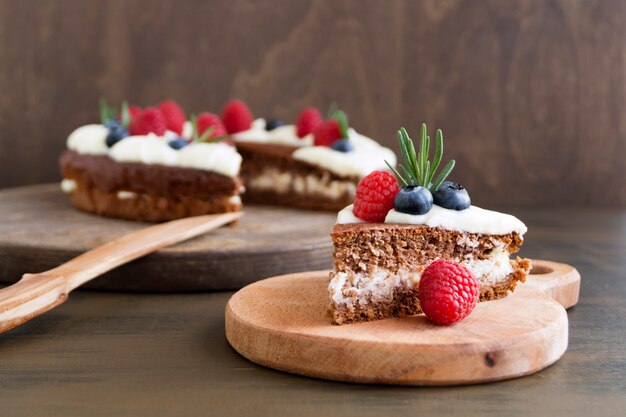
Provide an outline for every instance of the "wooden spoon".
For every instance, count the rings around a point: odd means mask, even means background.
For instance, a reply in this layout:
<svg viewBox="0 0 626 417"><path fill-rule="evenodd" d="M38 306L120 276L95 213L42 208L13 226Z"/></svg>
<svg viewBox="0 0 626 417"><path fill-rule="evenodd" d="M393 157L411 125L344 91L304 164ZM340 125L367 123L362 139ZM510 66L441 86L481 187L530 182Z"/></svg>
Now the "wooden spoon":
<svg viewBox="0 0 626 417"><path fill-rule="evenodd" d="M214 215L208 215L186 218L157 225L134 232L91 250L51 270L35 274L24 274L21 280L14 284L0 290L0 333L5 332L61 304L67 300L69 292L83 284L116 267L162 248L194 237L239 219L243 212Z"/></svg>

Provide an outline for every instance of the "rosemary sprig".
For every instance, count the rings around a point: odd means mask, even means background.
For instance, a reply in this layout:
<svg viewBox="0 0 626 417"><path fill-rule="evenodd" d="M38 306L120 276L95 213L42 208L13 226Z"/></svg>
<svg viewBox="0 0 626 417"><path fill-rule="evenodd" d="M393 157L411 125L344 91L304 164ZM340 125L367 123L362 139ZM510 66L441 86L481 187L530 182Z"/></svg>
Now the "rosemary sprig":
<svg viewBox="0 0 626 417"><path fill-rule="evenodd" d="M99 103L101 123L104 124L111 120L116 120L119 114L121 124L126 129L130 123L130 116L129 105L127 101L122 101L120 112L115 106L109 106L104 98L101 98Z"/></svg>
<svg viewBox="0 0 626 417"><path fill-rule="evenodd" d="M428 189L431 193L435 193L453 169L455 164L455 160L450 160L435 178L435 175L440 165L443 154L443 136L442 132L439 128L436 133L435 153L432 162L430 160L430 138L427 134L427 128L425 123L422 123L420 133L420 145L419 152L416 153L413 142L404 128L400 129L397 134L398 140L400 145L401 157L404 164L398 164L398 171L386 161L385 162L395 175L398 181L401 186L421 186Z"/></svg>
<svg viewBox="0 0 626 417"><path fill-rule="evenodd" d="M210 127L201 134L203 135L199 135L198 131L197 122L197 116L193 113L190 118L192 129L192 142L205 142L216 143L221 142L228 139L228 136L222 136L209 139L215 130L213 126Z"/></svg>

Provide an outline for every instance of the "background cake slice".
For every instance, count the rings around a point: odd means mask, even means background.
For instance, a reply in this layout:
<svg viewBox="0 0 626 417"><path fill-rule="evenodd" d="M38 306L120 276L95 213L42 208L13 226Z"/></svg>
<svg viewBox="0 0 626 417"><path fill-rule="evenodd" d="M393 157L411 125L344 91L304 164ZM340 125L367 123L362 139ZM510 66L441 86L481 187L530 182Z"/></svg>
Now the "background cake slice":
<svg viewBox="0 0 626 417"><path fill-rule="evenodd" d="M241 157L233 146L226 142L226 132L218 115L203 113L189 121L179 107L169 99L156 108L140 109L123 105L120 113L105 106L101 108L102 124L93 124L80 127L70 134L67 141L68 150L62 154L59 161L63 178L62 187L76 208L104 216L141 221L164 221L197 215L239 211L241 206L240 194L243 189L239 176Z"/></svg>
<svg viewBox="0 0 626 417"><path fill-rule="evenodd" d="M330 275L329 292L330 310L334 324L341 324L420 314L419 289L420 277L425 268L434 261L440 259L458 262L471 271L478 281L480 301L486 301L501 298L513 291L518 283L524 282L530 269L530 260L518 258L511 261L510 256L518 251L527 227L514 216L471 206L469 194L459 183L443 182L454 166L453 160L435 177L443 152L443 138L439 130L433 163L428 160L429 139L423 124L420 151L417 155L405 131L401 131L399 137L405 165L401 165L396 178L386 172L377 171L364 178L359 184L354 204L340 211L331 235L334 246L334 268Z"/></svg>
<svg viewBox="0 0 626 417"><path fill-rule="evenodd" d="M285 125L281 120L260 118L253 121L250 111L240 102L230 103L226 108L222 117L243 159L241 173L246 189L243 201L261 204L281 205L301 208L331 210L339 210L352 202L358 181L373 170L385 168L384 158L395 165L395 156L392 151L381 146L373 140L358 133L349 127L346 114L336 108L329 111L328 119L324 120L318 110L311 108L303 110L295 125ZM248 120L247 128L242 130L242 123L230 128L228 120Z"/></svg>

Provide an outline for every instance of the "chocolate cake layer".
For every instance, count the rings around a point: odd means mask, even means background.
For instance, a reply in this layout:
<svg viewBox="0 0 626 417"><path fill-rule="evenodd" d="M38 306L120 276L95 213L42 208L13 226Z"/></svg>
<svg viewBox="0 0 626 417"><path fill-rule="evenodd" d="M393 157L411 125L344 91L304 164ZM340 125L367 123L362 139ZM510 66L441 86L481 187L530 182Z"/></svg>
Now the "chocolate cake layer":
<svg viewBox="0 0 626 417"><path fill-rule="evenodd" d="M107 192L112 192L121 190L161 197L179 197L184 196L198 200L211 199L217 196L231 196L239 194L242 186L241 181L237 178L233 178L210 171L197 169L135 163L123 163L117 162L107 156L79 154L73 151L64 151L59 160L62 174L64 178L70 178Z"/></svg>
<svg viewBox="0 0 626 417"><path fill-rule="evenodd" d="M419 265L434 259L463 259L469 257L473 259L486 259L497 244L510 254L516 253L524 240L516 232L504 235L489 235L463 232L419 225L381 224L338 224L333 227L331 237L335 246L334 265L337 271L365 272L378 268L383 268L394 272L403 267Z"/></svg>
<svg viewBox="0 0 626 417"><path fill-rule="evenodd" d="M279 205L303 208L329 210L338 210L351 203L354 197L354 191L359 181L359 177L351 177L341 176L326 169L293 158L293 154L298 148L292 146L243 142L237 142L237 149L243 158L241 170L241 176L246 187L246 193L243 197L245 202Z"/></svg>
<svg viewBox="0 0 626 417"><path fill-rule="evenodd" d="M91 185L80 179L73 179L76 183L76 188L69 193L70 200L75 207L81 210L105 216L137 221L156 222L167 221L192 216L240 211L241 203L238 197L219 195L204 199L187 196L167 197L144 194L136 194L128 191L114 192L107 191Z"/></svg>

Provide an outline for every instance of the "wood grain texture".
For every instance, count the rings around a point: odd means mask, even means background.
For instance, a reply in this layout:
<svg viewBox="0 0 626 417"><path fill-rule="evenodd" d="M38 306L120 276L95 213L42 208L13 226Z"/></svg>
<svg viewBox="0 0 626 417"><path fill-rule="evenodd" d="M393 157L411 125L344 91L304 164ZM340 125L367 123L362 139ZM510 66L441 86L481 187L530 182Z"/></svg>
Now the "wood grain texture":
<svg viewBox="0 0 626 417"><path fill-rule="evenodd" d="M233 348L252 362L287 372L326 379L351 382L411 385L446 385L473 384L518 377L537 372L558 360L566 350L568 341L568 324L566 310L552 297L536 291L522 291L498 300L480 303L466 319L452 326L439 326L429 323L423 315L339 326L332 325L328 313L328 270L273 277L250 285L237 292L227 303L225 315L226 337Z"/></svg>
<svg viewBox="0 0 626 417"><path fill-rule="evenodd" d="M217 230L212 233L157 252L122 266L84 285L92 289L169 292L236 289L262 278L297 271L317 270L331 265L332 243L328 234L337 217L332 213L257 206L249 206L244 209L246 214L236 226ZM38 272L50 269L88 250L132 232L145 228L146 224L106 218L78 211L71 206L66 196L61 192L58 184L0 190L0 282L14 282L26 272Z"/></svg>
<svg viewBox="0 0 626 417"><path fill-rule="evenodd" d="M518 286L517 291L530 291L539 292L548 295L564 307L568 309L574 306L578 303L580 293L581 277L578 271L570 265L550 261L540 260L533 260L531 270L524 285Z"/></svg>
<svg viewBox="0 0 626 417"><path fill-rule="evenodd" d="M308 417L340 415L344 417L370 417L386 415L521 417L534 416L601 417L622 417L626 408L626 302L626 282L623 278L626 267L626 211L603 209L518 209L510 210L530 227L521 256L532 258L552 259L574 265L583 277L579 304L568 311L570 341L567 353L553 365L538 373L509 381L461 387L393 387L332 382L292 375L253 364L230 348L224 334L224 308L232 292L188 294L140 294L75 291L68 302L41 317L0 337L0 403L3 416L19 417L126 416L199 417L208 415L237 417L294 415Z"/></svg>
<svg viewBox="0 0 626 417"><path fill-rule="evenodd" d="M355 127L395 148L395 130L402 125L415 133L421 120L444 130L448 156L458 159L454 179L464 182L478 205L502 204L535 205L580 204L626 207L626 120L622 115L626 102L626 3L620 0L404 1L349 0L245 1L110 0L54 0L43 2L2 0L0 10L0 187L58 179L55 156L62 150L68 133L78 126L97 119L96 101L103 95L116 102L126 98L143 106L171 96L179 100L188 111L218 110L230 96L246 99L256 114L292 120L304 105L326 106L335 99L347 110Z"/></svg>
<svg viewBox="0 0 626 417"><path fill-rule="evenodd" d="M181 219L144 228L125 235L86 252L48 271L33 274L27 273L16 283L0 290L0 333L8 331L44 313L66 301L71 291L106 272L162 248L187 240L236 221L241 218L243 212L197 216Z"/></svg>

